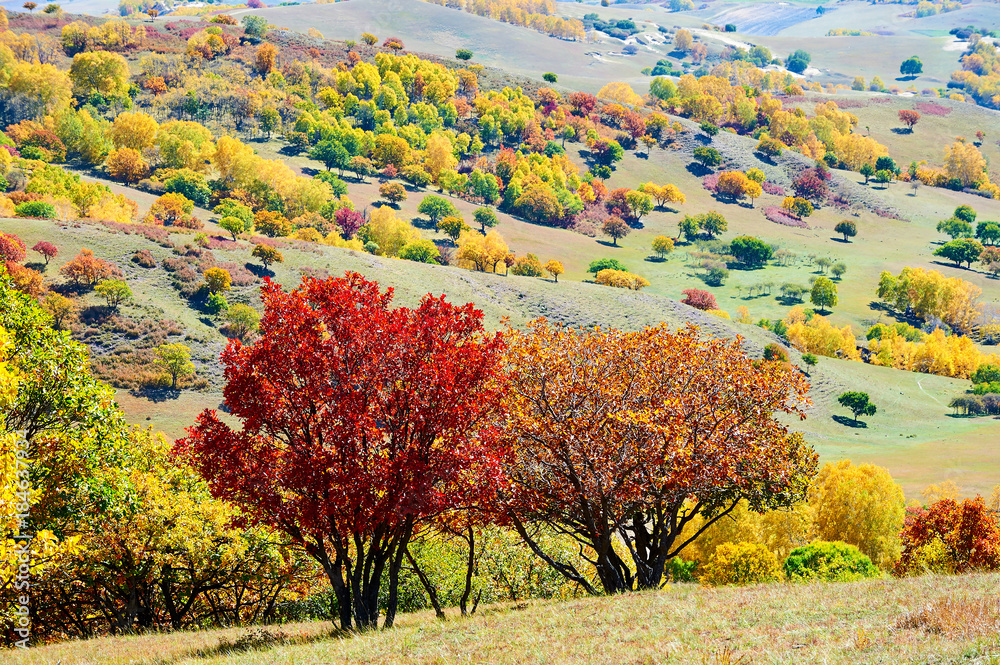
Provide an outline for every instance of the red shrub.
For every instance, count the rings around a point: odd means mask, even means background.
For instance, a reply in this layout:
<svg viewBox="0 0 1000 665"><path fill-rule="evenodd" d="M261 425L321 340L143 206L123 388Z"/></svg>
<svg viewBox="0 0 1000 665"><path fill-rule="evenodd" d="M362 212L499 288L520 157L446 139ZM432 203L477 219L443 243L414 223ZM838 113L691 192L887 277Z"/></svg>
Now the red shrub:
<svg viewBox="0 0 1000 665"><path fill-rule="evenodd" d="M793 190L795 195L806 199L815 203L822 202L826 200L828 193L826 182L830 177L828 172L817 169L807 169L800 174L793 182Z"/></svg>
<svg viewBox="0 0 1000 665"><path fill-rule="evenodd" d="M11 234L0 233L0 261L15 263L20 263L24 261L26 257L26 245L17 235Z"/></svg>
<svg viewBox="0 0 1000 665"><path fill-rule="evenodd" d="M981 496L958 503L951 499L940 500L927 508L910 508L901 535L904 550L897 567L897 572L903 573L910 572L918 561L919 548L938 540L943 544L951 565L955 572L964 572L972 570L994 570L1000 567L1000 526L994 513L986 507Z"/></svg>
<svg viewBox="0 0 1000 665"><path fill-rule="evenodd" d="M686 289L681 292L686 296L681 302L682 303L704 311L719 309L716 300L713 294L707 291L699 289Z"/></svg>
<svg viewBox="0 0 1000 665"><path fill-rule="evenodd" d="M703 178L702 183L705 189L713 194L717 192L718 183L720 174L718 173L713 173Z"/></svg>
<svg viewBox="0 0 1000 665"><path fill-rule="evenodd" d="M345 208L339 208L335 214L335 220L344 238L348 239L352 238L365 222L364 218L361 213Z"/></svg>
<svg viewBox="0 0 1000 665"><path fill-rule="evenodd" d="M780 196L784 197L786 194L785 190L779 185L765 181L761 185L764 192L768 194Z"/></svg>
<svg viewBox="0 0 1000 665"><path fill-rule="evenodd" d="M778 224L792 227L809 228L807 223L803 220L792 215L782 208L775 206L768 206L763 209L763 213L768 220Z"/></svg>
<svg viewBox="0 0 1000 665"><path fill-rule="evenodd" d="M950 114L952 110L950 107L939 104L935 102L922 102L915 104L915 107L918 111L924 114L938 116L946 116Z"/></svg>

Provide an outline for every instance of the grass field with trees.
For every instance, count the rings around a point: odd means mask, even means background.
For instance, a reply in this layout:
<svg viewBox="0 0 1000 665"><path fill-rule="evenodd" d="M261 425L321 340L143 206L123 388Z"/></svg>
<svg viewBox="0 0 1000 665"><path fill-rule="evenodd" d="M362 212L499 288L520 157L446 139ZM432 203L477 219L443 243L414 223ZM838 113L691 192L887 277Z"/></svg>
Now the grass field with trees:
<svg viewBox="0 0 1000 665"><path fill-rule="evenodd" d="M52 4L0 11L0 635L10 663L518 662L757 663L995 662L1000 656L1000 608L992 591L1000 565L1000 150L1000 37L995 3L726 2L645 4L363 0L344 2L180 6L169 0L121 0L114 18Z"/></svg>

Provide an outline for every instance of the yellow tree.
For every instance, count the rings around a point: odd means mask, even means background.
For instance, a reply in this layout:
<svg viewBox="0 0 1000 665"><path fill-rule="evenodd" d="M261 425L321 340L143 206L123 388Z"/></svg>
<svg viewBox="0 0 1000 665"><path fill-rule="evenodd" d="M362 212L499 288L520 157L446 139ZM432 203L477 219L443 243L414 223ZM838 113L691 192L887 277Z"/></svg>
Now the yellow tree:
<svg viewBox="0 0 1000 665"><path fill-rule="evenodd" d="M552 275L555 282L558 282L558 276L565 272L563 265L558 260L552 259L547 262L544 266L544 268L548 273Z"/></svg>
<svg viewBox="0 0 1000 665"><path fill-rule="evenodd" d="M686 52L690 51L693 45L693 38L691 32L685 29L678 29L674 36L674 49L681 52Z"/></svg>
<svg viewBox="0 0 1000 665"><path fill-rule="evenodd" d="M638 106L642 105L642 99L627 83L621 82L611 82L602 87L597 94L598 98L629 105Z"/></svg>
<svg viewBox="0 0 1000 665"><path fill-rule="evenodd" d="M447 137L439 133L434 133L428 138L426 147L424 153L424 164L425 168L435 182L440 174L444 170L453 168L457 164L457 160L454 156L452 144Z"/></svg>
<svg viewBox="0 0 1000 665"><path fill-rule="evenodd" d="M108 173L112 178L128 183L134 183L145 178L149 170L148 165L139 153L131 148L121 148L112 152L108 157L105 165Z"/></svg>
<svg viewBox="0 0 1000 665"><path fill-rule="evenodd" d="M496 272L499 265L503 263L509 251L508 247L500 234L494 230L490 230L485 236L473 230L466 230L459 235L457 257L459 266L468 269L486 272Z"/></svg>
<svg viewBox="0 0 1000 665"><path fill-rule="evenodd" d="M981 182L985 179L986 162L979 150L973 144L962 141L956 141L946 150L945 161L945 169L949 178L958 178L964 187L969 187Z"/></svg>
<svg viewBox="0 0 1000 665"><path fill-rule="evenodd" d="M420 239L419 232L408 222L397 217L394 211L386 206L373 209L369 221L359 234L368 242L374 242L379 247L379 254L384 256L395 257L406 244Z"/></svg>
<svg viewBox="0 0 1000 665"><path fill-rule="evenodd" d="M51 64L32 64L21 62L16 65L10 73L8 88L12 93L22 95L30 99L36 99L41 102L46 113L53 113L68 106L72 96L72 86L66 72L57 68Z"/></svg>
<svg viewBox="0 0 1000 665"><path fill-rule="evenodd" d="M814 514L813 525L815 537L822 540L841 541L855 545L878 565L885 569L891 566L899 556L901 547L899 537L904 522L905 502L902 489L884 468L869 464L853 465L849 459L823 465L810 489L808 503Z"/></svg>
<svg viewBox="0 0 1000 665"><path fill-rule="evenodd" d="M211 293L222 293L230 290L232 282L230 273L225 269L217 267L213 267L204 272L203 277L208 288Z"/></svg>
<svg viewBox="0 0 1000 665"><path fill-rule="evenodd" d="M140 151L153 145L157 138L158 123L150 116L141 112L126 112L118 115L112 124L110 130L110 137L116 148L128 148L136 151Z"/></svg>
<svg viewBox="0 0 1000 665"><path fill-rule="evenodd" d="M277 68L277 60L278 50L272 43L263 43L258 46L254 55L253 67L261 76L266 76Z"/></svg>
<svg viewBox="0 0 1000 665"><path fill-rule="evenodd" d="M73 85L73 94L80 97L86 97L95 92L106 97L123 98L128 94L129 80L129 68L124 58L120 54L103 51L78 53L74 56L69 75Z"/></svg>

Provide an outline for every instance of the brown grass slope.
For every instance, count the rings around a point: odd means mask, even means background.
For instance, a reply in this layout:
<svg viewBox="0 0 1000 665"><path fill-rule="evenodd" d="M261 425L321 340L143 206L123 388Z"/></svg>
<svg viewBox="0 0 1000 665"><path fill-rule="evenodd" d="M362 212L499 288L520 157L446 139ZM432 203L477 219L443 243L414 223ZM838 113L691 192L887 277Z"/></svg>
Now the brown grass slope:
<svg viewBox="0 0 1000 665"><path fill-rule="evenodd" d="M483 607L471 618L437 621L429 611L399 617L393 630L345 637L330 636L330 623L310 623L260 629L236 629L113 638L61 644L5 654L8 665L40 665L44 663L122 665L314 665L334 663L411 664L488 663L499 665L536 663L695 664L750 663L856 665L875 663L995 663L1000 656L1000 608L996 597L997 573L947 577L933 576L848 583L778 584L744 588L702 588L688 584L670 586L662 591L559 602L537 602Z"/></svg>

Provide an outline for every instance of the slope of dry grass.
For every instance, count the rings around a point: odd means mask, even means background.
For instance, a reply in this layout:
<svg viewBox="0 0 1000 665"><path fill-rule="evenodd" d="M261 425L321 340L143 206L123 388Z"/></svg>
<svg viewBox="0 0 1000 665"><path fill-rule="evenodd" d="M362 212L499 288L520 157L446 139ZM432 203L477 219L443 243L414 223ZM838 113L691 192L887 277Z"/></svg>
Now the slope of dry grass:
<svg viewBox="0 0 1000 665"><path fill-rule="evenodd" d="M437 621L430 612L401 616L393 630L345 637L331 635L329 623L300 624L262 629L238 629L104 639L55 645L3 655L10 665L156 664L301 665L336 663L489 663L499 665L529 663L715 664L814 663L857 665L872 663L1000 663L1000 610L996 593L1000 578L996 573L956 577L929 576L853 583L797 585L777 584L744 588L705 589L694 585L675 585L661 591L613 597L483 607L472 619Z"/></svg>

